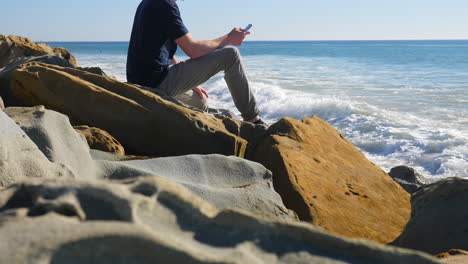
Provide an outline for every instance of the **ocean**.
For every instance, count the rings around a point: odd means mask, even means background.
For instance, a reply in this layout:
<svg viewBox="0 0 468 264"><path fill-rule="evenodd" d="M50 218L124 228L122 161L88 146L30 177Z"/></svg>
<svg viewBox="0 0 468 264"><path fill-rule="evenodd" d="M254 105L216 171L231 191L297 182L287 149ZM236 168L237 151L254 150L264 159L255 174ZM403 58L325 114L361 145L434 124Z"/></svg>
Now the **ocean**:
<svg viewBox="0 0 468 264"><path fill-rule="evenodd" d="M468 40L436 40L430 41L271 41L246 42L240 49L248 76L254 89L262 116L270 124L285 116L298 119L315 115L327 121L339 130L345 137L366 154L369 159L388 172L392 167L403 165L413 167L429 181L454 176L468 178ZM100 66L107 74L126 82L125 69L128 42L50 42L49 45L65 47L76 56L81 66ZM212 107L229 109L237 113L221 73L202 86L210 93L209 103ZM188 59L180 50L177 55L181 59Z"/></svg>

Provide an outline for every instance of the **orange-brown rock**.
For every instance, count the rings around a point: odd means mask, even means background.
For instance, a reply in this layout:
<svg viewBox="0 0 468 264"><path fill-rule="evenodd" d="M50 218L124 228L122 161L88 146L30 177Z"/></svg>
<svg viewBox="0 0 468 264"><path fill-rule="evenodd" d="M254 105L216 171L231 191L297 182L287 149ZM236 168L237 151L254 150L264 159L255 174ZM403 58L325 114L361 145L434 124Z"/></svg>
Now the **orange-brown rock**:
<svg viewBox="0 0 468 264"><path fill-rule="evenodd" d="M261 163L273 172L275 189L280 193L286 206L296 212L302 220L307 221L332 233L349 237L364 238L387 244L400 235L410 217L410 196L384 172L372 163L357 149L349 142L341 136L339 132L323 120L314 117L305 119L301 122L291 118L283 118L269 128L267 137L258 143L250 158Z"/></svg>
<svg viewBox="0 0 468 264"><path fill-rule="evenodd" d="M44 105L48 108L62 113L68 116L74 124L83 124L103 129L113 135L125 148L126 152L137 155L160 156L173 156L189 154L206 154L215 153L243 157L247 146L247 141L240 137L242 129L226 126L224 121L211 115L195 111L166 100L155 94L132 85L119 82L113 79L76 69L34 62L30 62L20 66L11 73L10 90L25 106Z"/></svg>
<svg viewBox="0 0 468 264"><path fill-rule="evenodd" d="M83 135L84 135L91 149L95 149L119 155L126 155L123 147L115 138L105 131L101 129L93 127L83 126L74 126L74 130Z"/></svg>
<svg viewBox="0 0 468 264"><path fill-rule="evenodd" d="M36 43L27 38L13 35L5 36L0 34L0 68L5 66L14 59L19 58L35 56L48 55L58 56L68 62L72 65L76 67L78 66L76 59L73 55L64 48L59 47L57 48L53 48L46 44L42 43Z"/></svg>

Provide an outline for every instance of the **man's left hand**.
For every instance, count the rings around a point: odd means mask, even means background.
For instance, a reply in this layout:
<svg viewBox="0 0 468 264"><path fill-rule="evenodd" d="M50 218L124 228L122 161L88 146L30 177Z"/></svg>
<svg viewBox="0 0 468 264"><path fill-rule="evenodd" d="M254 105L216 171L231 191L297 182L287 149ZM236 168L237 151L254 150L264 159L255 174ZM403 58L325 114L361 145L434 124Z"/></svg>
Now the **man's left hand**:
<svg viewBox="0 0 468 264"><path fill-rule="evenodd" d="M209 96L206 90L205 90L200 86L198 86L192 89L192 90L198 94L202 100L207 99Z"/></svg>

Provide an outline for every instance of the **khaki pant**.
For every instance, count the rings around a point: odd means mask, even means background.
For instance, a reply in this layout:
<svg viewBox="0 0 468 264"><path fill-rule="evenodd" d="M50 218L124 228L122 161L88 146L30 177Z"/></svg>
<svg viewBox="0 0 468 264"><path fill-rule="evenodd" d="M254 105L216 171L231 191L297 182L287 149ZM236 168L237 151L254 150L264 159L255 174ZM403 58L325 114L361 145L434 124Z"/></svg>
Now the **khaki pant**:
<svg viewBox="0 0 468 264"><path fill-rule="evenodd" d="M225 75L224 78L229 89L235 105L240 112L244 120L249 120L255 118L259 113L255 99L246 76L238 49L234 47L229 46L214 51L202 57L191 59L177 63L168 69L168 74L158 88L165 91L168 95L177 98L193 88L202 84L221 71L224 71ZM194 97L199 95L191 93L193 95L183 95L195 101Z"/></svg>
<svg viewBox="0 0 468 264"><path fill-rule="evenodd" d="M196 108L204 112L207 112L209 107L206 99L202 99L197 93L191 90L188 91L182 94L176 95L174 98L181 102L185 104Z"/></svg>

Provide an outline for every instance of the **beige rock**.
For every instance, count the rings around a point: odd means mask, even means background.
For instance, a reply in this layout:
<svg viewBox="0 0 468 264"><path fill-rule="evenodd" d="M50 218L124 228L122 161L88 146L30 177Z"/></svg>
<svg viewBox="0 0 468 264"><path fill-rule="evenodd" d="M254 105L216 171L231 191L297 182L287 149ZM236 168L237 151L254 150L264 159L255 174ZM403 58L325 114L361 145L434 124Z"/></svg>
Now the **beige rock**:
<svg viewBox="0 0 468 264"><path fill-rule="evenodd" d="M0 68L2 68L14 59L28 57L46 55L50 55L57 56L67 61L72 65L76 67L79 66L74 56L64 48L52 48L46 44L40 43L36 43L27 38L13 35L5 36L0 34Z"/></svg>
<svg viewBox="0 0 468 264"><path fill-rule="evenodd" d="M452 264L464 264L468 263L468 251L461 250L457 249L453 249L449 251L444 253L438 254L436 257L442 261L443 263Z"/></svg>
<svg viewBox="0 0 468 264"><path fill-rule="evenodd" d="M10 107L4 110L9 117L14 120L16 124L29 138L48 160L64 168L72 173L76 177L92 179L99 177L97 173L97 165L91 158L89 152L89 148L84 137L74 131L67 117L54 111L46 110L44 106L39 106L30 108Z"/></svg>
<svg viewBox="0 0 468 264"><path fill-rule="evenodd" d="M467 264L468 262L468 256L466 255L458 255L454 256L451 256L441 260L443 262L441 263L452 264Z"/></svg>
<svg viewBox="0 0 468 264"><path fill-rule="evenodd" d="M4 103L1 97L0 98L0 110L1 110L5 108Z"/></svg>
<svg viewBox="0 0 468 264"><path fill-rule="evenodd" d="M332 264L345 263L414 264L439 263L430 256L419 252L380 245L364 240L350 240L334 236L321 231L306 223L268 221L236 210L219 211L179 185L163 179L153 177L140 179L127 184L98 181L30 181L13 185L0 192L0 234L4 243L0 243L0 263L114 263L118 264L173 263L305 263Z"/></svg>
<svg viewBox="0 0 468 264"><path fill-rule="evenodd" d="M437 258L441 259L445 259L449 258L453 256L468 256L468 251L457 249L452 249L447 252L441 253L436 255Z"/></svg>
<svg viewBox="0 0 468 264"><path fill-rule="evenodd" d="M27 136L25 132L19 128L15 122L8 117L1 109L0 112L0 187L4 187L15 182L30 178L75 177L72 171L62 164L56 164L48 160L48 159L31 139Z"/></svg>
<svg viewBox="0 0 468 264"><path fill-rule="evenodd" d="M211 115L191 110L163 99L158 95L131 85L122 83L115 80L76 69L32 62L22 65L11 73L10 88L13 94L27 105L33 105L44 104L47 108L66 114L76 124L83 124L101 128L113 135L118 141L122 143L128 153L140 155L161 156L172 156L188 154L203 154L216 153L243 157L247 146L247 141L241 137L241 128L227 130L224 121Z"/></svg>
<svg viewBox="0 0 468 264"><path fill-rule="evenodd" d="M123 146L117 140L104 130L98 128L85 126L75 126L74 129L79 133L85 136L86 139L90 148L99 150L119 155L126 155Z"/></svg>
<svg viewBox="0 0 468 264"><path fill-rule="evenodd" d="M391 242L400 235L410 217L410 208L409 195L383 171L368 160L364 155L345 139L330 125L321 119L315 117L305 118L302 122L289 118L282 119L268 129L269 136L258 143L255 150L250 158L262 164L273 172L273 180L276 191L280 193L286 206L298 213L301 220L307 221L332 233L351 237L364 238L383 243Z"/></svg>
<svg viewBox="0 0 468 264"><path fill-rule="evenodd" d="M415 249L427 252L431 254L436 254L447 251L454 248L464 250L468 250L468 223L467 218L468 214L466 202L468 199L468 180L461 178L448 178L428 185L424 185L422 189L414 194L411 199L412 209L411 219L404 231L392 244L403 247Z"/></svg>

